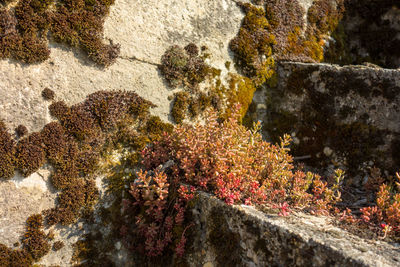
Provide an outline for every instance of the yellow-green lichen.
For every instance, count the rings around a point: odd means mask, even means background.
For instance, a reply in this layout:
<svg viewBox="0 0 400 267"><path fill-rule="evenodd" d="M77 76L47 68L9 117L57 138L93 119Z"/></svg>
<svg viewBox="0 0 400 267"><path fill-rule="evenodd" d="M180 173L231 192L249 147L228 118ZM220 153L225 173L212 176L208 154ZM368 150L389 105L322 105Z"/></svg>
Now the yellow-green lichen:
<svg viewBox="0 0 400 267"><path fill-rule="evenodd" d="M249 4L240 4L240 5L246 14L242 22L242 24L238 34L229 44L230 49L234 52L234 59L236 64L246 76L252 78L256 86L261 85L273 75L274 61L272 57L273 47L276 44L275 37L271 32L272 28L267 19L265 12L262 8L258 8Z"/></svg>

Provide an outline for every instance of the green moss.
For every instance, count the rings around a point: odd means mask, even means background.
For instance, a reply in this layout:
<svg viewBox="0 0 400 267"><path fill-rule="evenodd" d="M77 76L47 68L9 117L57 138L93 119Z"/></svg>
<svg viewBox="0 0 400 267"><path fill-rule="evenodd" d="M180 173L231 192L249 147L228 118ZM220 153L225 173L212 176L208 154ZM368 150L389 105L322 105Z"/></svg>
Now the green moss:
<svg viewBox="0 0 400 267"><path fill-rule="evenodd" d="M168 123L164 123L158 116L151 116L146 123L145 128L140 130L143 132L148 135L149 139L153 141L155 141L159 140L162 134L166 132L167 133L171 133L173 128L173 126L172 125Z"/></svg>
<svg viewBox="0 0 400 267"><path fill-rule="evenodd" d="M176 123L182 123L186 116L189 106L189 93L187 92L179 92L174 94L174 98L172 110L171 109L171 114L174 119Z"/></svg>
<svg viewBox="0 0 400 267"><path fill-rule="evenodd" d="M195 88L197 87L199 83L203 82L208 73L208 68L204 61L204 59L198 55L199 52L197 46L192 43L187 45L184 49L179 46L175 45L170 47L164 54L161 59L161 64L159 67L161 73L171 87L184 86Z"/></svg>
<svg viewBox="0 0 400 267"><path fill-rule="evenodd" d="M243 118L247 111L252 101L254 93L256 90L256 88L251 80L245 77L240 76L232 74L230 77L229 85L228 100L229 106L226 113L229 118L233 105L238 102L241 106L240 111L241 118Z"/></svg>

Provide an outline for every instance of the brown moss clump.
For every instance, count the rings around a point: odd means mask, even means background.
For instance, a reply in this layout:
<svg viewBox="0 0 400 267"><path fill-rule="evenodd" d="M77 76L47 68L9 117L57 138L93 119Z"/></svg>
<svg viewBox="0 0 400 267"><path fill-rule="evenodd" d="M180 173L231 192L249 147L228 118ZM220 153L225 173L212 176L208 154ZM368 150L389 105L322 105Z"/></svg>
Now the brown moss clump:
<svg viewBox="0 0 400 267"><path fill-rule="evenodd" d="M114 63L119 53L120 47L112 42L105 44L102 39L104 19L108 15L110 6L115 2L112 0L108 1L98 0L88 1L80 0L76 1L66 0L58 1L56 4L54 0L19 0L14 10L0 10L0 35L1 39L0 46L0 58L14 58L25 63L35 63L44 61L49 57L50 51L48 48L48 43L47 36L49 31L54 40L60 43L64 43L74 47L79 47L85 51L92 60L101 66L108 66Z"/></svg>
<svg viewBox="0 0 400 267"><path fill-rule="evenodd" d="M26 126L22 125L18 125L15 129L15 132L18 137L22 137L26 135L28 132L28 128L27 130Z"/></svg>
<svg viewBox="0 0 400 267"><path fill-rule="evenodd" d="M168 83L171 87L186 86L194 88L205 79L208 73L208 67L205 63L203 58L198 56L199 50L195 44L191 43L184 48L176 45L169 48L164 54L161 59L161 64L159 68L162 74Z"/></svg>
<svg viewBox="0 0 400 267"><path fill-rule="evenodd" d="M24 249L30 253L32 257L35 261L39 260L42 257L47 254L50 249L50 245L47 240L45 234L42 230L43 226L43 217L39 214L29 216L26 222L27 226L26 227L26 231L22 240L23 245Z"/></svg>
<svg viewBox="0 0 400 267"><path fill-rule="evenodd" d="M186 48L184 48L187 54L191 57L195 57L199 55L199 49L196 44L192 43L189 43L189 44L184 47Z"/></svg>
<svg viewBox="0 0 400 267"><path fill-rule="evenodd" d="M115 92L103 91L99 91L88 96L83 104L85 110L89 111L104 131L112 130L116 127L119 121L123 121L127 115L132 116L137 116L141 114L147 114L150 107L154 107L155 105L148 101L143 99L133 92L129 92L119 91Z"/></svg>
<svg viewBox="0 0 400 267"><path fill-rule="evenodd" d="M43 140L41 134L37 132L31 134L27 137L19 141L16 146L15 155L16 165L21 174L26 177L38 170L45 162L46 158L45 159L46 153L44 147Z"/></svg>
<svg viewBox="0 0 400 267"><path fill-rule="evenodd" d="M142 133L146 134L150 139L152 141L157 141L161 136L164 132L171 133L173 129L173 126L169 123L164 123L159 117L155 116L151 116L147 121L144 127L140 129Z"/></svg>
<svg viewBox="0 0 400 267"><path fill-rule="evenodd" d="M33 259L31 255L25 250L21 250L19 249L15 250L11 249L6 246L2 244L0 244L0 266L10 266L15 267L13 266L24 267L31 267L33 262Z"/></svg>
<svg viewBox="0 0 400 267"><path fill-rule="evenodd" d="M45 211L46 218L49 225L52 225L58 223L65 225L75 222L80 215L83 208L91 208L98 196L98 191L93 180L86 181L82 179L77 179L72 183L71 183L62 191L58 197L58 202L57 207L49 210Z"/></svg>
<svg viewBox="0 0 400 267"><path fill-rule="evenodd" d="M100 0L86 1L81 0L77 1L63 0L57 6L57 11L51 14L51 30L53 38L58 42L67 44L74 47L79 47L83 49L93 61L102 66L108 66L114 63L120 51L120 46L111 42L108 44L104 44L102 40L103 27L105 16L108 15L110 6L114 4L114 0L104 1Z"/></svg>
<svg viewBox="0 0 400 267"><path fill-rule="evenodd" d="M47 124L40 133L33 133L18 142L14 150L15 145L3 122L0 123L0 148L6 152L0 154L0 158L9 153L12 163L16 162L23 175L27 176L41 167L46 160L53 166L54 172L50 177L52 183L55 188L60 190L56 207L42 212L50 226L59 223L65 225L75 222L79 217L90 215L94 205L98 198L98 192L95 182L92 178L99 168L99 163L102 156L107 155L109 149L126 149L140 157L139 153L148 143L159 139L163 132L171 132L172 124L162 122L158 117L150 116L149 107L155 107L152 103L141 98L137 94L130 92L117 91L113 92L100 91L88 96L84 102L70 107L61 101L52 103L49 107L51 114L60 121ZM23 252L7 250L7 257L3 260L8 262L11 256L27 252L31 262L43 256L50 248L41 230L42 224L41 218L35 215L28 220L27 232L23 239L24 248ZM5 161L0 162L1 171L11 172L2 165ZM3 165L9 168L15 165ZM3 258L0 254L0 263ZM19 266L25 266L22 262Z"/></svg>
<svg viewBox="0 0 400 267"><path fill-rule="evenodd" d="M48 88L44 88L46 89L43 89L42 93L42 97L46 100L53 100L55 96L55 95L54 91Z"/></svg>
<svg viewBox="0 0 400 267"><path fill-rule="evenodd" d="M91 113L85 109L82 105L77 105L71 107L68 111L61 116L60 121L63 126L68 134L75 136L78 140L82 140L93 136L97 130L96 128L99 127Z"/></svg>
<svg viewBox="0 0 400 267"><path fill-rule="evenodd" d="M63 248L64 246L64 242L60 241L55 241L57 242L54 242L52 249L55 251L57 251Z"/></svg>
<svg viewBox="0 0 400 267"><path fill-rule="evenodd" d="M49 107L49 111L52 116L60 120L63 116L65 114L68 112L69 112L69 108L65 103L64 101L56 101L58 102L53 102Z"/></svg>
<svg viewBox="0 0 400 267"><path fill-rule="evenodd" d="M62 162L64 156L67 152L69 147L67 144L70 139L66 134L64 129L59 122L52 122L44 126L41 132L42 139L44 144L46 148L46 154L48 159L51 163L56 165Z"/></svg>
<svg viewBox="0 0 400 267"><path fill-rule="evenodd" d="M14 175L15 163L14 153L15 149L15 143L11 136L8 132L5 124L1 119L0 122L0 179L6 179L10 178Z"/></svg>

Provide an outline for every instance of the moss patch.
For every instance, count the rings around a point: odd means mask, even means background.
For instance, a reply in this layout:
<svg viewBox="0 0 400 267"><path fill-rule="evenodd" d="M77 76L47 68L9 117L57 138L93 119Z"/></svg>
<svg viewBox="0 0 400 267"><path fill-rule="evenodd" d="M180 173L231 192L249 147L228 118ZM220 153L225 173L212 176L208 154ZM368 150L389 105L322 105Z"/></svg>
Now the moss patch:
<svg viewBox="0 0 400 267"><path fill-rule="evenodd" d="M203 82L208 72L208 68L205 63L203 58L199 56L199 50L195 44L191 43L184 48L177 45L170 47L164 54L161 59L161 64L159 68L162 74L168 83L171 87L184 86L193 88L197 87L199 83Z"/></svg>
<svg viewBox="0 0 400 267"><path fill-rule="evenodd" d="M98 198L98 192L93 177L106 169L101 168L110 153L116 150L120 152L127 151L129 155L135 154L137 158L135 162L126 157L123 161L134 167L140 157L140 152L149 142L158 140L163 133L172 131L172 125L161 121L158 117L150 115L149 109L155 105L141 98L133 92L113 91L114 92L100 91L88 96L84 102L69 107L63 102L53 102L49 107L51 114L59 120L48 124L39 132L35 132L16 143L7 131L4 122L0 123L0 148L5 151L1 155L5 160L0 162L2 177L7 178L13 175L14 169L18 169L26 177L39 169L46 161L55 169L50 178L53 186L60 191L58 197L56 207L42 212L48 225L59 223L65 225L73 223L79 218L84 216L89 219ZM27 232L23 239L24 249L28 251L31 258L29 262L37 260L49 251L50 245L44 241L44 234L41 229L42 225L40 214L29 218ZM124 184L118 191L121 198L122 190L126 190L124 179L120 181L113 180L113 184ZM7 250L10 255L25 253L12 250ZM117 201L120 210L122 203Z"/></svg>
<svg viewBox="0 0 400 267"><path fill-rule="evenodd" d="M234 53L234 60L236 64L247 77L251 77L256 85L261 85L273 75L274 61L272 57L273 45L276 45L275 36L271 33L272 27L266 17L265 11L261 8L258 8L249 4L238 4L246 14L242 22L238 35L230 42L229 47Z"/></svg>
<svg viewBox="0 0 400 267"><path fill-rule="evenodd" d="M15 149L15 142L12 138L6 127L5 123L1 120L0 121L0 178L3 179L8 179L12 177L14 173L15 167L15 159L14 155Z"/></svg>
<svg viewBox="0 0 400 267"><path fill-rule="evenodd" d="M100 66L108 66L114 63L119 53L119 46L112 43L105 44L102 38L104 21L109 12L109 8L115 2L112 0L108 1L98 0L88 1L80 0L76 1L66 0L59 1L49 0L19 0L16 5L15 10L3 8L0 9L0 37L2 37L0 43L0 58L12 58L25 63L39 63L49 58L50 52L48 45L48 33L57 42L80 48L87 53L88 57Z"/></svg>

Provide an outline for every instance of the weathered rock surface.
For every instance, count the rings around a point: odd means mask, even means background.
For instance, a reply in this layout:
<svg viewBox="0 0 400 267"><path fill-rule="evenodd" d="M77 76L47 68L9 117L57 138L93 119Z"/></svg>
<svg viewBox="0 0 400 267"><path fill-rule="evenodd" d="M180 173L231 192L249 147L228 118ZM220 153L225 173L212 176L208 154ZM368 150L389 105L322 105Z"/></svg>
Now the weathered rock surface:
<svg viewBox="0 0 400 267"><path fill-rule="evenodd" d="M37 131L52 120L48 111L49 103L42 98L41 93L44 88L48 87L56 93L56 100L63 100L69 105L81 102L88 95L99 90L125 90L134 91L144 98L159 106L152 110L155 115L167 120L171 104L167 97L173 93L160 75L156 65L160 63L161 56L169 46L176 44L183 46L191 42L207 46L212 58L209 59L214 66L223 68L225 62L231 60L228 50L228 43L237 34L243 14L234 2L229 0L213 1L198 0L194 1L141 1L117 0L113 6L105 24L105 38L121 44L121 53L115 64L106 69L100 69L78 49L74 49L50 42L51 50L50 59L41 64L27 65L11 60L0 60L0 117L4 119L11 132L20 124L26 125L30 132ZM24 231L26 217L55 206L56 195L47 181L36 181L42 170L28 178L23 179L17 176L10 181L0 183L0 242L12 247ZM73 225L69 227L55 227L56 239L64 240L65 246L59 252L52 251L39 262L46 266L54 265L69 266L72 253L71 245L85 232Z"/></svg>
<svg viewBox="0 0 400 267"><path fill-rule="evenodd" d="M400 259L399 248L380 241L367 241L352 235L330 224L330 219L325 217L317 217L296 213L288 217L266 214L248 206L228 206L221 201L202 192L197 200L196 204L192 211L195 223L194 230L194 236L192 246L195 250L189 250L186 258L190 266L398 266Z"/></svg>
<svg viewBox="0 0 400 267"><path fill-rule="evenodd" d="M332 36L334 41L330 43L330 49L334 49L335 52L326 61L341 64L359 64L363 62L371 62L387 68L400 68L400 51L398 48L400 44L400 3L396 0L388 0L384 1L378 0L353 0L351 1L344 1L345 5L344 17L335 31Z"/></svg>
<svg viewBox="0 0 400 267"><path fill-rule="evenodd" d="M291 134L294 140L293 150L294 156L310 156L306 163L322 166L332 164L354 171L362 167L376 165L388 170L395 171L400 165L398 149L400 133L400 100L399 96L400 88L400 71L373 67L359 66L350 66L340 67L336 65L283 62L278 65L278 82L276 87L266 89L255 94L253 104L255 108L254 119L263 121L263 133L273 141L279 141L278 137L286 133Z"/></svg>
<svg viewBox="0 0 400 267"><path fill-rule="evenodd" d="M48 111L48 103L41 96L41 91L47 87L56 92L56 99L71 104L79 103L88 95L99 90L132 90L159 106L152 111L164 119L168 119L170 104L168 98L173 92L161 77L157 68L162 55L169 46L176 44L183 46L190 42L207 46L211 56L209 63L223 70L225 62L233 60L228 52L228 43L237 34L243 15L233 0L208 1L204 0L162 1L151 0L143 1L116 0L106 21L104 36L121 45L121 54L116 63L107 69L99 69L81 51L52 43L50 59L43 63L34 65L26 65L10 60L0 61L0 115L11 130L20 124L26 125L30 132L37 131L52 120ZM279 82L277 87L258 93L255 97L256 110L254 119L263 120L266 125L263 131L271 137L286 132L292 133L298 147L294 151L298 156L309 155L325 165L338 161L352 167L375 161L391 168L399 165L400 119L398 109L399 99L398 95L400 75L399 71L360 67L341 67L318 64L281 63L278 67ZM396 248L385 243L362 240L330 225L326 218L318 218L297 214L293 217L285 218L265 214L248 207L229 206L202 193L193 211L194 224L192 236L193 244L186 258L190 266L234 266L238 265L253 266L323 265L376 266L394 266L400 261ZM56 193L48 181L50 171L43 169L24 179L18 175L9 181L0 182L0 242L12 247L23 232L27 216L55 206ZM111 229L99 229L104 222L98 221L90 225L79 222L68 227L54 226L55 240L64 240L65 246L57 252L52 251L38 263L47 266L55 265L70 266L70 260L73 253L72 245L84 234L93 231L111 232ZM108 259L118 266L136 266L120 242L115 242L114 248L108 250ZM381 15L396 27L397 9L393 8ZM300 0L300 4L306 11L312 4L313 0ZM391 62L386 55L377 54L388 64L396 64L396 58ZM345 154L347 144L351 144L351 155ZM110 204L103 199L101 204Z"/></svg>
<svg viewBox="0 0 400 267"><path fill-rule="evenodd" d="M153 111L166 120L169 110L169 102L166 97L172 94L165 84L155 65L144 63L130 58L135 57L153 63L159 63L162 55L168 47L174 44L185 45L190 42L207 46L213 56L212 61L215 66L223 68L225 62L231 60L228 51L228 43L237 34L243 14L232 0L211 1L139 1L117 0L105 22L105 38L110 39L121 45L121 53L117 63L106 69L100 69L85 56L81 51L51 43L51 50L50 59L41 64L33 65L26 65L10 60L1 60L0 65L0 115L12 129L19 124L25 124L30 131L36 131L40 129L51 120L47 110L48 103L42 99L41 92L46 86L56 92L57 99L65 101L69 104L74 104L83 100L88 94L101 90L133 90L146 99L159 106Z"/></svg>

